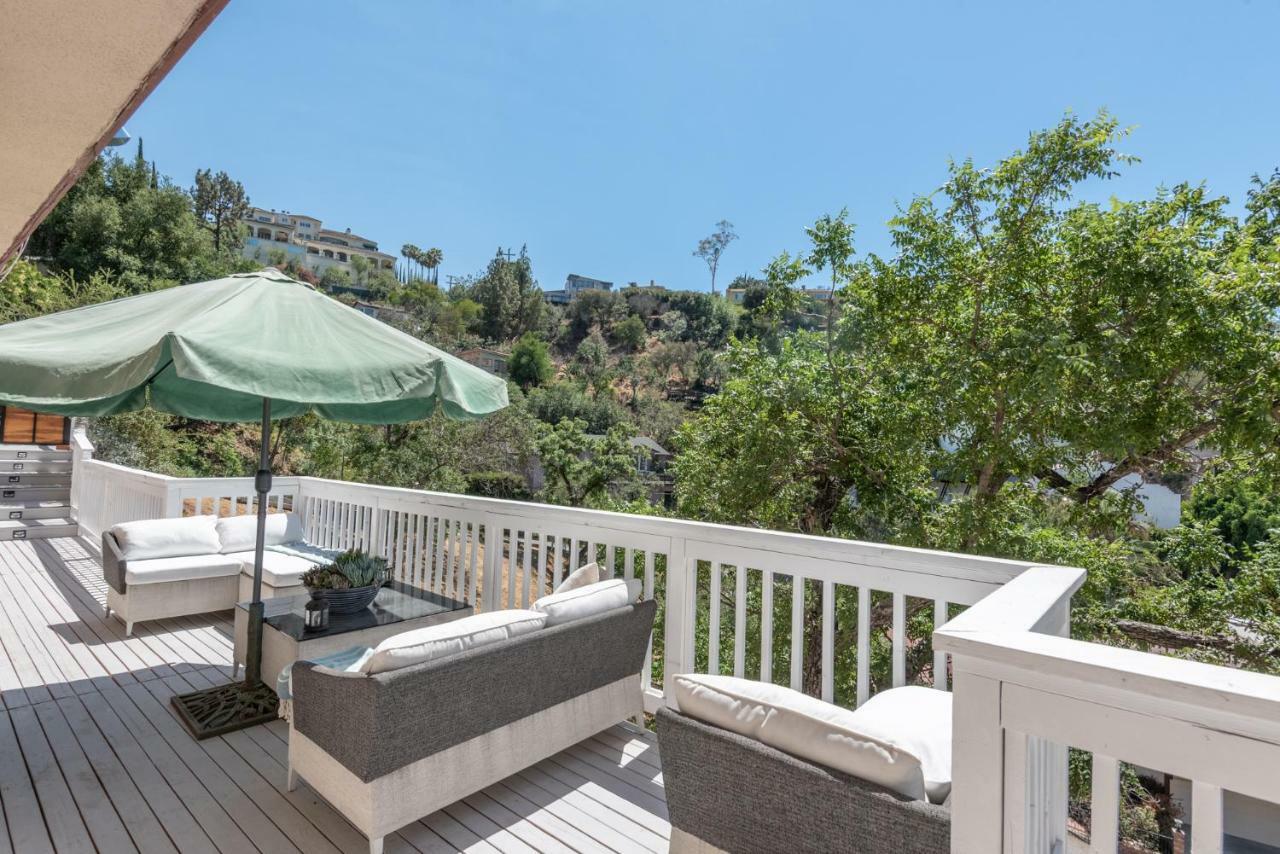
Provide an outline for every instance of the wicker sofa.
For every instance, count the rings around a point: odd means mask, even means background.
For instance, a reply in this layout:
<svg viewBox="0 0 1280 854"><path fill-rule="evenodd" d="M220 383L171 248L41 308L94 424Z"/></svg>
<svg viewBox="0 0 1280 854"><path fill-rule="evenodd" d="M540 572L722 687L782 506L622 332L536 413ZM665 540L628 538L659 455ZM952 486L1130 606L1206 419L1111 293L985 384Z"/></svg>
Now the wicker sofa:
<svg viewBox="0 0 1280 854"><path fill-rule="evenodd" d="M951 816L947 807L911 798L853 776L793 756L761 742L665 708L657 712L659 751L672 830L671 853L682 854L725 852L751 854L841 852L845 854L948 854Z"/></svg>
<svg viewBox="0 0 1280 854"><path fill-rule="evenodd" d="M302 779L368 837L372 854L381 853L383 836L643 711L640 676L656 610L654 601L617 608L441 658L374 675L338 674L308 662L297 662L292 669L292 710L289 739L289 789Z"/></svg>

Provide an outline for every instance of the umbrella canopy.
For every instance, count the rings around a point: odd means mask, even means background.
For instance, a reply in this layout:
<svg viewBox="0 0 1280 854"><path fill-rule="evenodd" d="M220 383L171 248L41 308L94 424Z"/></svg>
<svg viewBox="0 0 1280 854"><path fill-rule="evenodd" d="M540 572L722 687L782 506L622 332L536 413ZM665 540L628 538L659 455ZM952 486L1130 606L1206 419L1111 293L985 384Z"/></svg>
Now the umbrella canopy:
<svg viewBox="0 0 1280 854"><path fill-rule="evenodd" d="M97 416L143 408L149 402L153 408L196 419L244 422L258 419L264 398L271 398L271 418L295 417L311 410L335 420L377 425L422 419L440 409L453 419L477 418L508 405L505 381L342 304L271 268L140 295L0 326L0 400L39 411L68 415Z"/></svg>

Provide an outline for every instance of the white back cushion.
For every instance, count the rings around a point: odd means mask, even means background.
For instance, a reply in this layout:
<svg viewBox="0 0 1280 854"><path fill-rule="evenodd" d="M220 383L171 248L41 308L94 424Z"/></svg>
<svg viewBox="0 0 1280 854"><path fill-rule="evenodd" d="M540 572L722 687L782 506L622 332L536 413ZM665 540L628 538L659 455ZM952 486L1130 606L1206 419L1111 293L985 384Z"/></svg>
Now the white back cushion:
<svg viewBox="0 0 1280 854"><path fill-rule="evenodd" d="M612 610L629 604L632 598L628 585L623 579L612 579L544 596L532 603L531 610L546 614L548 627Z"/></svg>
<svg viewBox="0 0 1280 854"><path fill-rule="evenodd" d="M565 592L597 583L601 580L599 567L596 562L591 562L577 569L567 577L554 589L554 593Z"/></svg>
<svg viewBox="0 0 1280 854"><path fill-rule="evenodd" d="M494 643L538 630L546 623L546 615L535 611L512 609L488 612L437 625L405 632L383 640L361 668L365 673L376 674L456 654L465 650Z"/></svg>
<svg viewBox="0 0 1280 854"><path fill-rule="evenodd" d="M941 695L947 702L945 730L936 731L937 721L925 723L925 711L897 724L879 709L872 712L864 726L856 713L781 686L721 675L685 674L674 677L676 701L681 712L711 724L754 739L795 756L853 775L922 801L927 795L921 759L917 753L916 726L928 726L929 730L918 734L921 739L946 740L947 785L949 789L950 715L949 694L918 689ZM900 713L911 703L909 698L900 704L886 702L880 707L887 713L896 708ZM923 706L937 714L939 705L930 701ZM943 751L937 748L934 758Z"/></svg>
<svg viewBox="0 0 1280 854"><path fill-rule="evenodd" d="M217 520L217 534L221 543L220 550L223 554L256 549L257 517L255 513L221 518ZM266 518L264 546L271 546L302 541L304 537L303 523L295 513L269 513Z"/></svg>
<svg viewBox="0 0 1280 854"><path fill-rule="evenodd" d="M904 686L883 691L875 695L856 709L853 714L859 731L871 737L890 743L915 756L920 763L926 795L930 803L941 804L947 799L951 788L952 718L952 693L920 686Z"/></svg>
<svg viewBox="0 0 1280 854"><path fill-rule="evenodd" d="M181 518L150 519L123 523L113 526L110 530L118 545L123 559L127 561L195 555L210 555L219 553L220 546L215 528L217 517L210 515Z"/></svg>

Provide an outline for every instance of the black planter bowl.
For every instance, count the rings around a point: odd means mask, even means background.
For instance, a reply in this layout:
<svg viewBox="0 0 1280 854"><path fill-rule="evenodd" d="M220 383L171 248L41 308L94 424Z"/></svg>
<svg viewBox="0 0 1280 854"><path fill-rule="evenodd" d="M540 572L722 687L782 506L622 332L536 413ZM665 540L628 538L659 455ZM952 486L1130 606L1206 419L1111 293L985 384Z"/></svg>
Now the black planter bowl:
<svg viewBox="0 0 1280 854"><path fill-rule="evenodd" d="M373 602L382 584L353 588L343 590L327 589L312 591L313 595L319 593L321 599L328 604L330 614L335 614L339 615L356 613L368 607Z"/></svg>

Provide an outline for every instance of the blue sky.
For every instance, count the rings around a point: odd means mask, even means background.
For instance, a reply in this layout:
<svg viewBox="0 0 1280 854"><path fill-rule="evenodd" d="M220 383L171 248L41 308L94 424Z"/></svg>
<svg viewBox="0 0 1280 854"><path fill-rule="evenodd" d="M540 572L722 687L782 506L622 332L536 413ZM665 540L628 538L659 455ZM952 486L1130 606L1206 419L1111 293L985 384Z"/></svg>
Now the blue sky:
<svg viewBox="0 0 1280 854"><path fill-rule="evenodd" d="M863 252L888 249L885 223L897 204L939 186L949 157L991 162L1070 109L1087 115L1104 106L1135 131L1123 148L1143 159L1120 179L1087 190L1094 198L1147 196L1159 184L1201 180L1239 204L1250 175L1280 166L1280 4L1273 0L1194 2L755 2L571 2L564 0L445 2L232 0L225 11L126 125L164 172L186 185L197 167L225 169L245 184L255 205L304 212L373 238L393 254L405 241L444 249L443 275L478 271L501 246L527 244L543 287L558 288L567 273L706 290L707 270L691 249L722 217L734 222L741 238L724 253L720 281L759 269L780 250L801 248L806 223L847 206Z"/></svg>

